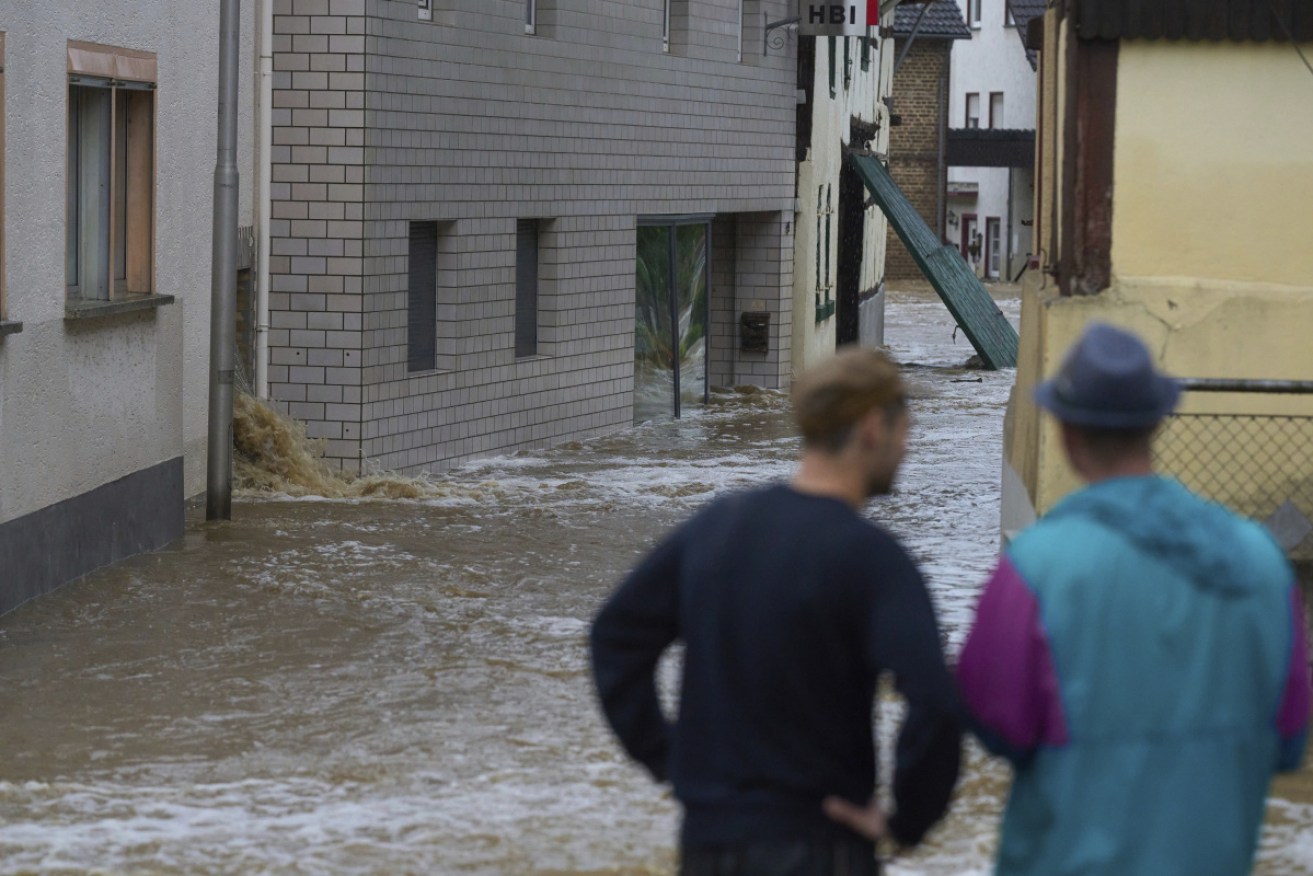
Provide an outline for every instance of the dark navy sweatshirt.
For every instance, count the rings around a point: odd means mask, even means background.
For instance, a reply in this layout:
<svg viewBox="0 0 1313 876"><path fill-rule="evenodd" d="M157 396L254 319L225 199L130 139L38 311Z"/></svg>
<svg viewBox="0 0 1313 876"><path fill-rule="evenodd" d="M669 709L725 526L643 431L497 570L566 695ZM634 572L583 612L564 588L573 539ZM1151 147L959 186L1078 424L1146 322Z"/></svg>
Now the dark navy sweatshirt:
<svg viewBox="0 0 1313 876"><path fill-rule="evenodd" d="M590 635L593 669L603 711L625 749L660 781L669 780L685 809L682 842L694 846L725 845L762 840L852 837L822 813L821 799L834 794L864 806L875 789L874 700L878 676L890 672L909 707L897 743L890 831L901 844L914 845L945 811L958 774L961 740L957 694L944 661L933 611L920 573L895 539L837 499L811 496L781 485L720 497L675 530L633 570L599 612ZM661 713L654 675L660 655L676 640L685 644L678 717L672 721Z"/></svg>

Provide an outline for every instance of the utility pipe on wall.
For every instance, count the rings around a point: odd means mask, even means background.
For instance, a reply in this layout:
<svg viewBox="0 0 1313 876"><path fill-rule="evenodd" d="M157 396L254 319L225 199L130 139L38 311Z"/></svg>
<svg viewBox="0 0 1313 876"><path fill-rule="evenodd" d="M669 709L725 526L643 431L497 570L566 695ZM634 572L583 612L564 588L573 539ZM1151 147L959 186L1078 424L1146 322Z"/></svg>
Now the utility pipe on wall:
<svg viewBox="0 0 1313 876"><path fill-rule="evenodd" d="M239 176L236 164L240 0L220 0L220 18L217 149L214 183L210 355L209 417L207 443L207 520L231 519L233 394L233 378L235 366L237 229Z"/></svg>
<svg viewBox="0 0 1313 876"><path fill-rule="evenodd" d="M255 346L255 393L258 398L268 399L269 267L271 203L270 199L272 162L272 114L273 74L272 66L273 0L261 0L261 26L259 48L259 77L260 81L259 116L259 188L257 200L258 258L256 291Z"/></svg>

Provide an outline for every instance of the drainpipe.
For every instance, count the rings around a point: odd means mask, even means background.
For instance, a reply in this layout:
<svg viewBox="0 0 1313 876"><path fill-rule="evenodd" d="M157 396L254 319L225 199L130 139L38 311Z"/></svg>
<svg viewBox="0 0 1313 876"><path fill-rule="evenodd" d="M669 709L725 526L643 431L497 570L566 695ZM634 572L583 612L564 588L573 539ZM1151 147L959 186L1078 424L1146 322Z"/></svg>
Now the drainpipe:
<svg viewBox="0 0 1313 876"><path fill-rule="evenodd" d="M210 345L209 415L207 442L207 520L231 519L233 418L233 379L235 367L237 225L239 176L236 163L240 9L240 0L220 0L219 13L220 19L217 140L214 179Z"/></svg>
<svg viewBox="0 0 1313 876"><path fill-rule="evenodd" d="M258 223L259 228L255 332L255 393L258 398L268 399L269 268L271 203L272 137L272 113L273 73L272 68L273 0L261 0L261 18L259 70L260 91L259 108L259 162Z"/></svg>

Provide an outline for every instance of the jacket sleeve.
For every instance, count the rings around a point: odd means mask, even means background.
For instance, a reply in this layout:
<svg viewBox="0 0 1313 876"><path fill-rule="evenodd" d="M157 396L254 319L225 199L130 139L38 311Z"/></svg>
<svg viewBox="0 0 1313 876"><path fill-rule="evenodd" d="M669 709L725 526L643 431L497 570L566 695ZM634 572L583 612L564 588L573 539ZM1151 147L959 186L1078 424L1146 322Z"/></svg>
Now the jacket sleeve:
<svg viewBox="0 0 1313 876"><path fill-rule="evenodd" d="M662 653L678 636L678 579L681 545L678 532L656 548L626 578L595 617L590 636L592 668L602 710L626 751L659 781L665 781L669 745L669 725L661 711L654 674Z"/></svg>
<svg viewBox="0 0 1313 876"><path fill-rule="evenodd" d="M1292 771L1298 769L1301 764L1309 732L1310 704L1310 673L1304 608L1299 584L1295 583L1290 587L1291 628L1291 646L1283 694L1277 717L1277 729L1279 734L1278 771Z"/></svg>
<svg viewBox="0 0 1313 876"><path fill-rule="evenodd" d="M1018 765L1023 765L1040 745L1065 746L1068 735L1053 658L1036 597L1006 554L988 581L977 608L975 619L958 663L957 676L971 728L986 748Z"/></svg>
<svg viewBox="0 0 1313 876"><path fill-rule="evenodd" d="M936 620L923 580L908 558L902 556L882 585L872 614L876 622L870 638L870 658L876 670L892 671L897 689L906 701L907 710L896 744L892 787L894 806L887 825L892 836L903 846L915 846L947 810L960 770L962 733L960 702L942 652Z"/></svg>

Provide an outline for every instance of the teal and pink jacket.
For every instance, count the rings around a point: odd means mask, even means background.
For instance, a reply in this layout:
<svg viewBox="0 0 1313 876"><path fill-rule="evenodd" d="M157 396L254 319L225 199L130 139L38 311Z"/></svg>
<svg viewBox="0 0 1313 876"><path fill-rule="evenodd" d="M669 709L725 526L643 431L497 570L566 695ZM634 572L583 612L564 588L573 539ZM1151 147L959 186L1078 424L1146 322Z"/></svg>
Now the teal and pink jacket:
<svg viewBox="0 0 1313 876"><path fill-rule="evenodd" d="M1250 872L1271 775L1300 766L1308 732L1311 687L1301 595L1287 560L1263 528L1195 496L1174 480L1150 475L1104 481L1069 496L1009 546L986 587L956 672L981 742L1014 764L1014 778L999 842L997 876L1244 874Z"/></svg>

